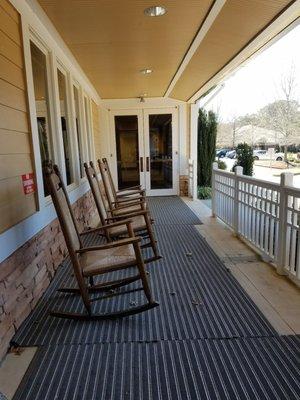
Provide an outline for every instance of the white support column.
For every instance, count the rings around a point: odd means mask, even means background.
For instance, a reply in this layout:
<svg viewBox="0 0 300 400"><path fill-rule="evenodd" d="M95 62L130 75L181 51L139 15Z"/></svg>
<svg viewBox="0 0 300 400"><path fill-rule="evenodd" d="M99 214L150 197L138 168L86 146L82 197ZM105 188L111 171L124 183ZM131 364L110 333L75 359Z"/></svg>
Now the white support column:
<svg viewBox="0 0 300 400"><path fill-rule="evenodd" d="M243 175L243 167L239 166L236 166L235 169L235 182L234 201L234 211L233 226L234 234L238 236L239 230L239 180L239 176Z"/></svg>
<svg viewBox="0 0 300 400"><path fill-rule="evenodd" d="M193 166L194 164L193 172L194 176L193 177L193 181L192 196L193 200L197 199L197 185L198 187L197 180L197 173L198 167L197 169L198 141L198 112L199 108L197 104L191 104L190 109L190 159L193 160Z"/></svg>
<svg viewBox="0 0 300 400"><path fill-rule="evenodd" d="M216 199L215 182L215 172L218 168L218 164L217 162L213 162L212 173L211 183L212 187L212 217L216 218Z"/></svg>
<svg viewBox="0 0 300 400"><path fill-rule="evenodd" d="M277 262L276 260L277 268L277 273L281 275L286 275L285 267L286 261L286 250L287 228L287 217L288 197L284 188L288 186L293 188L293 174L288 172L281 174L280 187L281 185L280 192L279 217L278 240L278 245Z"/></svg>

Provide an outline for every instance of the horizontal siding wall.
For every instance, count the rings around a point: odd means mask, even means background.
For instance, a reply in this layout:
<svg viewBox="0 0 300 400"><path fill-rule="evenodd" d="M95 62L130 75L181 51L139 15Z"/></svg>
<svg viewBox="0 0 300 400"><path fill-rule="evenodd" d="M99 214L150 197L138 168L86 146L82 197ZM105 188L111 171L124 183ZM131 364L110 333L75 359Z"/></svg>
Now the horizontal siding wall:
<svg viewBox="0 0 300 400"><path fill-rule="evenodd" d="M27 100L23 54L20 17L18 13L10 3L6 0L0 0L0 212L1 216L0 223L0 233L6 230L32 214L37 210L35 194L24 195L22 180L21 175L33 172L33 162Z"/></svg>

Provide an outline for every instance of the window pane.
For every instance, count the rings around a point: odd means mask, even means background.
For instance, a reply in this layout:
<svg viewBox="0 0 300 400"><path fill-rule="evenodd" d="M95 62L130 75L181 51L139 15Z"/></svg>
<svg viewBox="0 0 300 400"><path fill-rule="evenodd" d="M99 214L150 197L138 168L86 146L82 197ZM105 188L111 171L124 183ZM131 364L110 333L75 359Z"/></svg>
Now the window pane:
<svg viewBox="0 0 300 400"><path fill-rule="evenodd" d="M138 125L138 119L137 115L127 116L115 116L115 131L117 154L118 188L122 189L140 184L139 161Z"/></svg>
<svg viewBox="0 0 300 400"><path fill-rule="evenodd" d="M64 152L65 161L66 175L67 185L68 185L74 182L73 171L72 167L71 146L70 133L67 121L67 109L66 86L66 78L64 74L58 69L58 85L59 89L60 107L61 125L63 138Z"/></svg>
<svg viewBox="0 0 300 400"><path fill-rule="evenodd" d="M173 182L172 143L172 114L157 114L149 116L150 153L151 179L151 189L168 189L173 187Z"/></svg>
<svg viewBox="0 0 300 400"><path fill-rule="evenodd" d="M79 111L79 91L74 85L73 87L74 98L75 108L76 128L76 134L78 146L78 152L80 167L80 177L83 178L84 176L83 161L83 157L82 144L80 128Z"/></svg>
<svg viewBox="0 0 300 400"><path fill-rule="evenodd" d="M42 166L45 165L54 159L53 154L53 146L49 114L49 103L47 81L47 72L46 55L32 42L30 43L31 51L32 68L33 76L34 90L36 109L38 131ZM46 197L49 194L44 179L44 191Z"/></svg>

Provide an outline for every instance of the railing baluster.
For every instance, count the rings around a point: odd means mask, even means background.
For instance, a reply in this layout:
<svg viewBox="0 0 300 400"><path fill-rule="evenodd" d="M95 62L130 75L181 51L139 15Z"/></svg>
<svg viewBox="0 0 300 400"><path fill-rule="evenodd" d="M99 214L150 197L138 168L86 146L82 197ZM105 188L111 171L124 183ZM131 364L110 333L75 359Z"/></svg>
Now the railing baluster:
<svg viewBox="0 0 300 400"><path fill-rule="evenodd" d="M240 208L239 199L239 189L240 191L239 184L239 178L242 174L243 176L243 168L239 166L236 166L235 169L235 181L234 200L234 212L233 229L236 235L240 234L239 233L239 212Z"/></svg>
<svg viewBox="0 0 300 400"><path fill-rule="evenodd" d="M276 264L277 264L277 272L280 274L286 274L286 266L287 250L289 243L287 243L288 233L287 219L288 217L288 194L285 190L286 186L293 186L293 173L281 173L280 192L279 215L279 227L278 248Z"/></svg>

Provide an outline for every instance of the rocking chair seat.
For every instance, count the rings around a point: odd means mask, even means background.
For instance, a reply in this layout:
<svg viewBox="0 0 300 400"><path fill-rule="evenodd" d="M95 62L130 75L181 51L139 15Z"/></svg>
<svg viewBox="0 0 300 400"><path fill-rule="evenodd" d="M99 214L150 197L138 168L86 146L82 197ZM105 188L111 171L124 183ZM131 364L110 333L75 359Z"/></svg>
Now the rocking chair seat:
<svg viewBox="0 0 300 400"><path fill-rule="evenodd" d="M142 216L136 216L132 218L132 227L135 232L138 231L147 229L147 227L145 223L145 218ZM123 228L125 227L123 226L115 226L117 227L110 228L108 231L111 236L120 236L124 234L125 235L127 234L127 230Z"/></svg>
<svg viewBox="0 0 300 400"><path fill-rule="evenodd" d="M79 258L80 265L82 266L83 274L85 276L89 276L98 275L104 273L121 269L125 267L132 266L136 265L136 259L133 247L130 245L125 245L115 248L101 250L89 251L80 255Z"/></svg>

